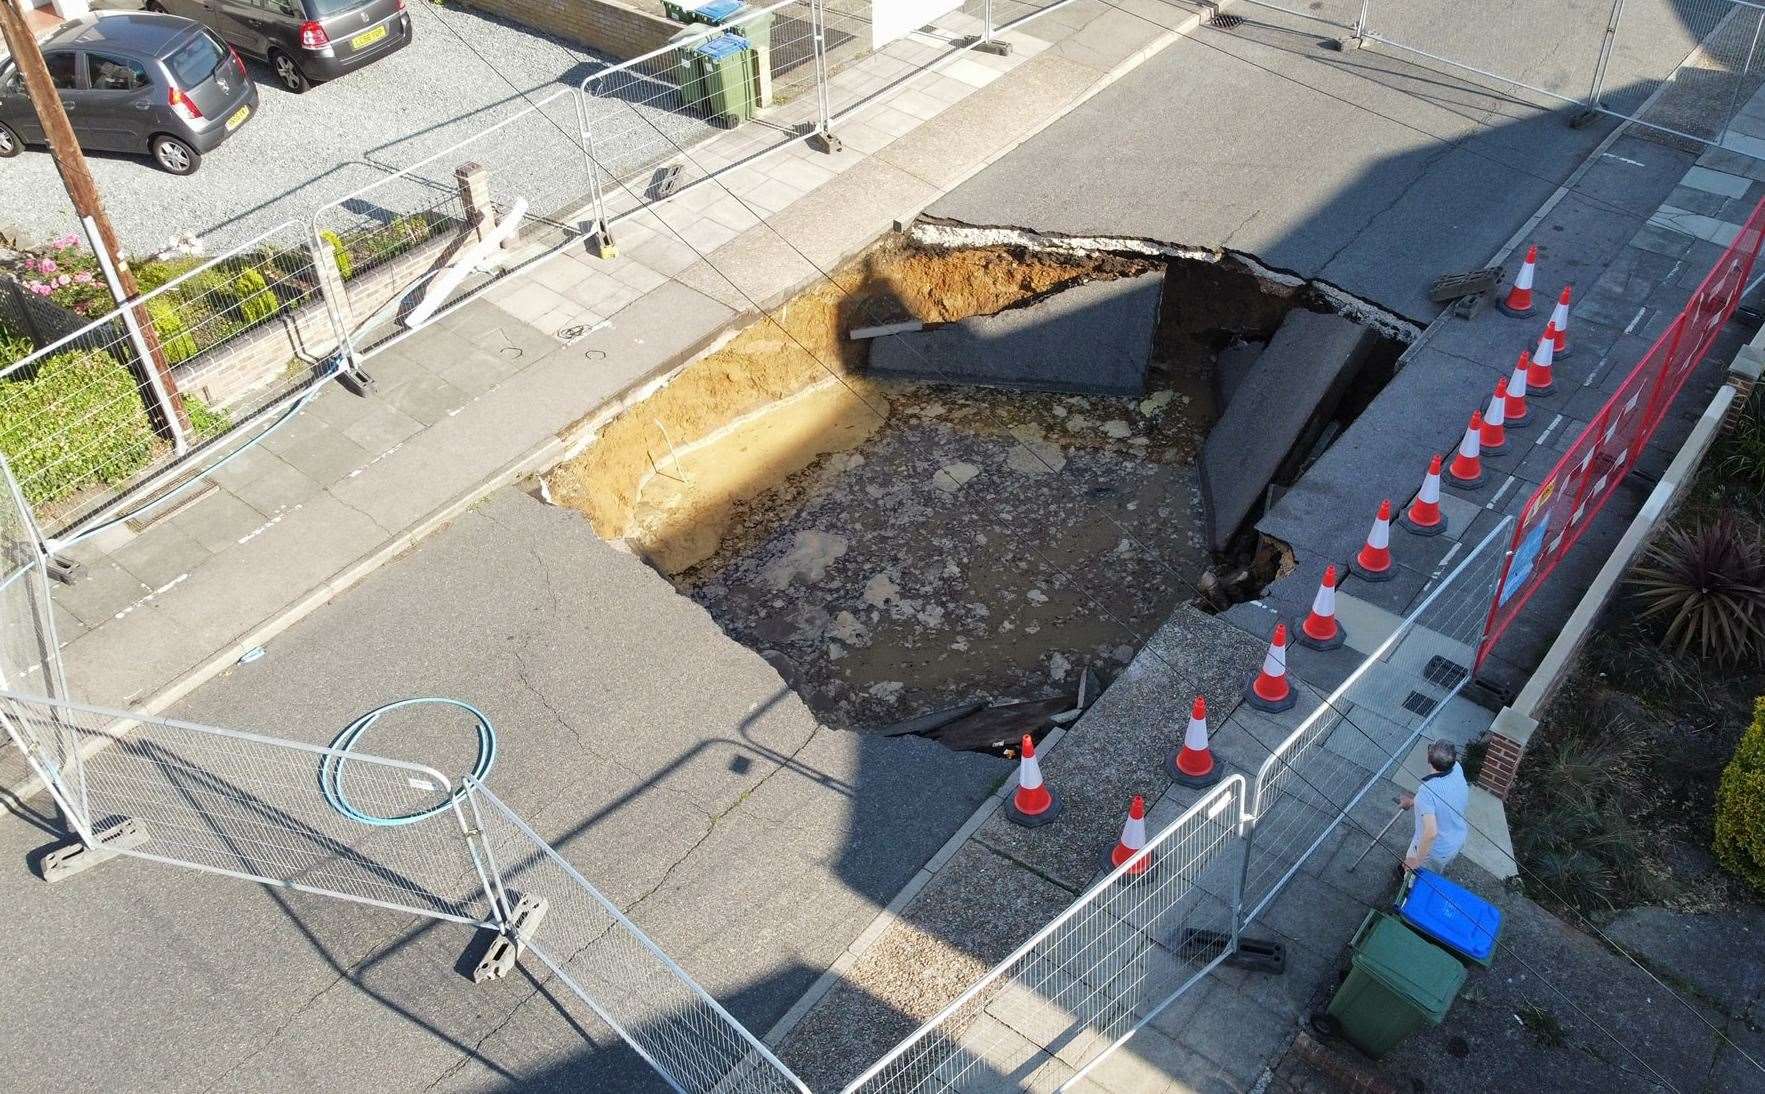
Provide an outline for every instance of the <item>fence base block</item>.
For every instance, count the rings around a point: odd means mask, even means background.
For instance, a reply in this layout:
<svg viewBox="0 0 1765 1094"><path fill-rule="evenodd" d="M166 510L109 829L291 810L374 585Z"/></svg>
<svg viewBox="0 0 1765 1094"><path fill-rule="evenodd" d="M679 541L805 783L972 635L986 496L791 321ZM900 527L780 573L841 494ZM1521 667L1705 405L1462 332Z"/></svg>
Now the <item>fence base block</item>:
<svg viewBox="0 0 1765 1094"><path fill-rule="evenodd" d="M504 932L495 939L475 967L472 976L473 983L503 978L515 969L519 956L533 936L549 909L549 904L544 898L530 895L519 895L514 904L510 922Z"/></svg>
<svg viewBox="0 0 1765 1094"><path fill-rule="evenodd" d="M986 40L977 36L968 40L965 46L977 52L986 53L1002 57L1011 55L1012 50L1011 43L1001 40Z"/></svg>
<svg viewBox="0 0 1765 1094"><path fill-rule="evenodd" d="M80 562L60 556L50 555L47 560L45 571L48 577L62 584L72 586L83 576L84 568Z"/></svg>
<svg viewBox="0 0 1765 1094"><path fill-rule="evenodd" d="M1225 964L1251 971L1279 975L1285 972L1285 947L1283 941L1245 937L1240 936L1237 947L1225 959ZM1231 936L1227 933L1197 928L1185 929L1180 937L1176 948L1179 956L1190 960L1233 948Z"/></svg>
<svg viewBox="0 0 1765 1094"><path fill-rule="evenodd" d="M843 144L838 137L829 132L819 131L809 137L807 143L813 150L827 154L836 154L843 151Z"/></svg>
<svg viewBox="0 0 1765 1094"><path fill-rule="evenodd" d="M88 846L78 839L57 846L45 853L41 861L42 878L52 884L63 881L116 857L123 852L140 846L148 840L148 832L141 823L131 818L95 834L95 846Z"/></svg>

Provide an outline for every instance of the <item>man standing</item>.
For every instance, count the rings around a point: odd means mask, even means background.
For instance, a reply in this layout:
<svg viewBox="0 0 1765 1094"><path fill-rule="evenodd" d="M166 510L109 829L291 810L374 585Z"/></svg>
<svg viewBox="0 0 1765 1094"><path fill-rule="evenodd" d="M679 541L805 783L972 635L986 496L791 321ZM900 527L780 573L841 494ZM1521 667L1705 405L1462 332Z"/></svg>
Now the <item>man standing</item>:
<svg viewBox="0 0 1765 1094"><path fill-rule="evenodd" d="M1427 757L1433 772L1422 779L1415 794L1405 794L1399 800L1402 808L1415 810L1415 832L1403 863L1405 869L1411 871L1426 868L1441 874L1462 848L1467 834L1465 813L1468 803L1468 784L1457 762L1457 749L1450 741L1438 740L1429 747Z"/></svg>

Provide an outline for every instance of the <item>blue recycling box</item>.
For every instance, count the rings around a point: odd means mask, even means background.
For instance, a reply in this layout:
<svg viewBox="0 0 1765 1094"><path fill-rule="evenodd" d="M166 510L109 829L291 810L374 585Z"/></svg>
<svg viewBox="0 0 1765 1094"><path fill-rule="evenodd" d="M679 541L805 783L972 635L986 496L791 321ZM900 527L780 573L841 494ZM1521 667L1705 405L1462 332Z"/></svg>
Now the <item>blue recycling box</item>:
<svg viewBox="0 0 1765 1094"><path fill-rule="evenodd" d="M1474 893L1432 871L1420 870L1413 874L1399 895L1397 912L1407 925L1460 958L1487 967L1491 964L1501 927L1502 915L1499 909Z"/></svg>

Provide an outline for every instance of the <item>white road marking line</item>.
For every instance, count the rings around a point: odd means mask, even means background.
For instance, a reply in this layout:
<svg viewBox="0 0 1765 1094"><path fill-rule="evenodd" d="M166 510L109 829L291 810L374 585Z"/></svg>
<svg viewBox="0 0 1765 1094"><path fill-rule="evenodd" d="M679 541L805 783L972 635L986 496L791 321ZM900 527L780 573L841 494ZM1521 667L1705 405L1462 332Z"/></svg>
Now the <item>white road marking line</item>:
<svg viewBox="0 0 1765 1094"><path fill-rule="evenodd" d="M1623 333L1627 335L1632 333L1647 312L1646 306L1639 309L1636 315L1627 327L1625 328Z"/></svg>

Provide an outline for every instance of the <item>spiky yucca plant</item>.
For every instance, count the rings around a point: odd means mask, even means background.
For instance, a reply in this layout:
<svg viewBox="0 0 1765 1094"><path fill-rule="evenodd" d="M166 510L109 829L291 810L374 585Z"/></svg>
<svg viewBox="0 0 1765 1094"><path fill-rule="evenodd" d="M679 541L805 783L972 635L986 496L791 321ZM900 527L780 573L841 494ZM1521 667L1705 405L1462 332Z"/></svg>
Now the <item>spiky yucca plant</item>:
<svg viewBox="0 0 1765 1094"><path fill-rule="evenodd" d="M1765 550L1756 531L1745 529L1729 517L1691 529L1669 527L1649 549L1643 564L1634 569L1629 579L1642 606L1639 618L1664 617L1667 626L1662 641L1682 652L1695 647L1700 656L1732 664L1765 652Z"/></svg>

